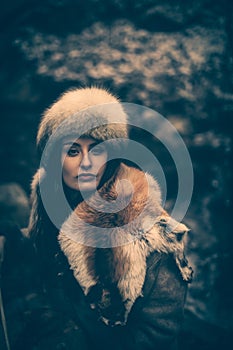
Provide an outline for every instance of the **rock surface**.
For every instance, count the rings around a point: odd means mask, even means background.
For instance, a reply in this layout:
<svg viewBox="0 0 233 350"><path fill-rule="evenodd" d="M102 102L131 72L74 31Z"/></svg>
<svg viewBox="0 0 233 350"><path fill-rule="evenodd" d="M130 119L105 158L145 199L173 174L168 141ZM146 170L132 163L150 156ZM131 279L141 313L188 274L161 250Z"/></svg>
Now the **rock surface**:
<svg viewBox="0 0 233 350"><path fill-rule="evenodd" d="M1 185L0 186L0 221L4 221L14 223L19 227L24 228L22 227L27 227L28 223L30 209L29 206L29 201L27 196L25 192L22 187L15 183L6 183Z"/></svg>

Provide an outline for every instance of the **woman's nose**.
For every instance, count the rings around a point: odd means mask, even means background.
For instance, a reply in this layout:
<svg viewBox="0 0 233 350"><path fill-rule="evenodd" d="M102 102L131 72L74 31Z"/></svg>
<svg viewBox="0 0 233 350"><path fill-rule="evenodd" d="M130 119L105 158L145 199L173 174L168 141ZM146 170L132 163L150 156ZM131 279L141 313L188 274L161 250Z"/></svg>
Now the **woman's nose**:
<svg viewBox="0 0 233 350"><path fill-rule="evenodd" d="M81 165L82 168L85 169L89 169L92 165L89 154L87 153L88 154L84 154L82 158Z"/></svg>

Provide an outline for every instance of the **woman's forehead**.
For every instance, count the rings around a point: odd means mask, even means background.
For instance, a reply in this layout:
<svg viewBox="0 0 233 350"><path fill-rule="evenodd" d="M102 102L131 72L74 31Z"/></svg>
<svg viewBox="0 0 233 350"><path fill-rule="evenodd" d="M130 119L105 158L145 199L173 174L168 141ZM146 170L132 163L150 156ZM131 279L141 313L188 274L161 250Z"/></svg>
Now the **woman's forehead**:
<svg viewBox="0 0 233 350"><path fill-rule="evenodd" d="M89 136L83 136L78 138L74 135L72 136L68 136L63 139L62 142L63 145L68 144L75 144L73 143L80 145L88 145L100 143L98 141L93 138Z"/></svg>

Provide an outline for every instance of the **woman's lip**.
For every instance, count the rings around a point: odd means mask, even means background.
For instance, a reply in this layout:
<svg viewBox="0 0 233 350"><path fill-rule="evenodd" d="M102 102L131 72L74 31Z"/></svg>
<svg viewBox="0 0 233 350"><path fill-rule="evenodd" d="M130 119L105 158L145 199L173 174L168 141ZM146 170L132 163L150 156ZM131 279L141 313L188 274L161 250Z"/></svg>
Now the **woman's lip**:
<svg viewBox="0 0 233 350"><path fill-rule="evenodd" d="M78 180L83 181L91 181L96 178L96 176L92 174L82 174L78 176Z"/></svg>

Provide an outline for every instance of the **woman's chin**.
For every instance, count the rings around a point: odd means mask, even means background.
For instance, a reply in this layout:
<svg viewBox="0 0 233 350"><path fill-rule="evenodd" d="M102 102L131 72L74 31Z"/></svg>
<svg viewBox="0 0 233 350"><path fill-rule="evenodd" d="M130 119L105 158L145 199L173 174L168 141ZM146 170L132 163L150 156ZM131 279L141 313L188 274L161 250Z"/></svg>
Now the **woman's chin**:
<svg viewBox="0 0 233 350"><path fill-rule="evenodd" d="M79 183L78 189L76 189L82 193L85 192L83 193L88 192L94 192L96 189L96 183Z"/></svg>

